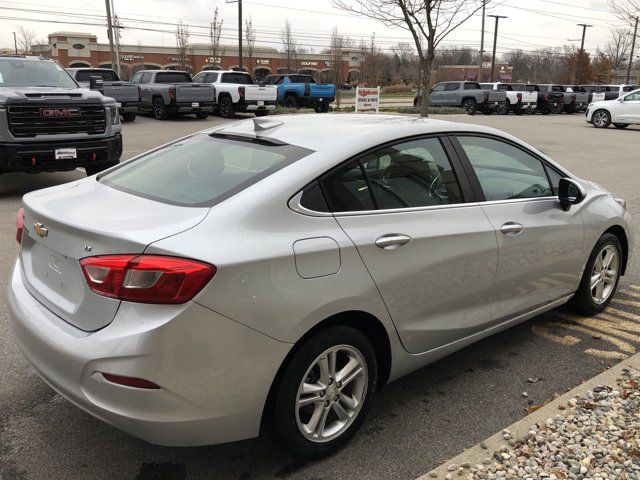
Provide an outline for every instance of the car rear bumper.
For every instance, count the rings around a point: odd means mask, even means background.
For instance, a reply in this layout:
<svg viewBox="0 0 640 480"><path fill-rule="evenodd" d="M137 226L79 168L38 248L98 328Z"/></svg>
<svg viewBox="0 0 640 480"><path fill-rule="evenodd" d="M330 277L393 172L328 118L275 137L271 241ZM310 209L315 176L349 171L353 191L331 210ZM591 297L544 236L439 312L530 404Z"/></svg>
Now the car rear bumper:
<svg viewBox="0 0 640 480"><path fill-rule="evenodd" d="M258 105L258 101L247 101L239 103L238 107L240 111L247 111L268 110L270 111L275 110L277 101L275 100L271 101L263 101L263 105Z"/></svg>
<svg viewBox="0 0 640 480"><path fill-rule="evenodd" d="M119 108L119 112L122 113L133 113L138 112L140 106L140 102L121 102Z"/></svg>
<svg viewBox="0 0 640 480"><path fill-rule="evenodd" d="M84 332L68 324L48 310L27 291L22 280L20 261L14 269L9 288L9 307L13 337L26 358L45 381L65 398L88 413L130 434L155 444L171 446L188 446L220 443L258 436L263 408L272 382L291 345L274 340L195 303L171 306L132 304L123 303L113 322L98 332ZM100 372L142 378L154 382L162 388L150 390L128 387L108 382Z"/></svg>
<svg viewBox="0 0 640 480"><path fill-rule="evenodd" d="M213 113L215 102L172 102L168 107L170 111L178 113L201 113L199 112ZM198 106L193 106L194 103L198 103Z"/></svg>
<svg viewBox="0 0 640 480"><path fill-rule="evenodd" d="M78 167L95 166L103 164L112 164L120 159L123 149L122 133L118 133L112 137L100 139L77 140L60 140L49 142L22 140L18 142L0 143L0 172L22 172L33 173L51 171L72 170ZM77 159L56 159L56 149L75 148L77 153Z"/></svg>

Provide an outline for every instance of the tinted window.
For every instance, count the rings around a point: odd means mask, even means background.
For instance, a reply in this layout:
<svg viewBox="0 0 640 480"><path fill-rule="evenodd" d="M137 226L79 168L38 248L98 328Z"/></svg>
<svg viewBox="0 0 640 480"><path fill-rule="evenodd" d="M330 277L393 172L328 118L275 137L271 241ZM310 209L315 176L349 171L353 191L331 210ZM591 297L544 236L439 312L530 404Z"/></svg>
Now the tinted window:
<svg viewBox="0 0 640 480"><path fill-rule="evenodd" d="M365 156L361 160L380 209L403 208L459 203L463 201L459 185L448 158L438 138L430 138L407 142L383 148Z"/></svg>
<svg viewBox="0 0 640 480"><path fill-rule="evenodd" d="M507 84L499 84L498 87L498 89L508 91L512 91L513 89L511 85Z"/></svg>
<svg viewBox="0 0 640 480"><path fill-rule="evenodd" d="M468 82L464 84L464 90L480 89L480 87L479 83L472 83Z"/></svg>
<svg viewBox="0 0 640 480"><path fill-rule="evenodd" d="M330 207L333 212L343 212L373 210L375 207L368 186L358 162L352 161L342 165L325 176L321 180L322 187L326 195Z"/></svg>
<svg viewBox="0 0 640 480"><path fill-rule="evenodd" d="M206 82L209 83L213 83L217 81L219 74L220 73L214 72L210 72L206 74Z"/></svg>
<svg viewBox="0 0 640 480"><path fill-rule="evenodd" d="M77 88L76 84L66 70L62 68L59 64L52 61L28 60L7 57L9 58L0 58L0 87L44 87Z"/></svg>
<svg viewBox="0 0 640 480"><path fill-rule="evenodd" d="M309 154L310 150L290 145L278 146L264 145L248 142L214 138L204 134L199 134L148 154L105 175L100 181L112 187L140 196L167 203L188 206L210 206L227 198L291 163Z"/></svg>
<svg viewBox="0 0 640 480"><path fill-rule="evenodd" d="M448 83L450 84L445 84L445 91L453 91L458 90L460 85L456 83Z"/></svg>
<svg viewBox="0 0 640 480"><path fill-rule="evenodd" d="M162 72L156 74L155 83L167 84L176 83L191 83L192 81L191 77L187 73L179 72Z"/></svg>
<svg viewBox="0 0 640 480"><path fill-rule="evenodd" d="M263 83L264 83L268 85L272 84L276 84L279 78L280 77L274 76L266 76L265 78L264 76Z"/></svg>
<svg viewBox="0 0 640 480"><path fill-rule="evenodd" d="M304 188L300 202L300 205L305 208L313 211L322 212L326 212L330 211L325 198L318 182L316 182Z"/></svg>
<svg viewBox="0 0 640 480"><path fill-rule="evenodd" d="M254 83L250 75L244 73L238 72L232 73L223 73L221 79L222 84L223 83L242 84L249 85Z"/></svg>
<svg viewBox="0 0 640 480"><path fill-rule="evenodd" d="M551 87L551 91L558 92L563 92L565 91L564 87L557 85L555 85Z"/></svg>
<svg viewBox="0 0 640 480"><path fill-rule="evenodd" d="M525 91L523 90L529 91L533 91L526 88L528 87L524 84L511 84L512 91L513 90L518 90Z"/></svg>
<svg viewBox="0 0 640 480"><path fill-rule="evenodd" d="M545 168L549 179L550 180L554 195L558 195L558 192L559 182L561 178L564 178L564 175L562 175L554 169L550 167L546 166Z"/></svg>
<svg viewBox="0 0 640 480"><path fill-rule="evenodd" d="M444 91L445 87L445 84L439 84L434 87L433 86L432 92L439 92Z"/></svg>
<svg viewBox="0 0 640 480"><path fill-rule="evenodd" d="M478 178L481 187L487 201L552 196L553 192L551 188L542 162L533 156L518 148L504 142L489 138L468 136L460 136L459 140Z"/></svg>
<svg viewBox="0 0 640 480"><path fill-rule="evenodd" d="M117 81L118 79L116 73L110 70L79 70L76 75L76 80L80 82L89 82L91 77L98 77L105 81Z"/></svg>
<svg viewBox="0 0 640 480"><path fill-rule="evenodd" d="M541 91L541 89L536 85L525 85L525 87L526 91L530 92L534 92Z"/></svg>
<svg viewBox="0 0 640 480"><path fill-rule="evenodd" d="M203 83L205 80L206 74L201 72L193 77L193 82L196 83Z"/></svg>
<svg viewBox="0 0 640 480"><path fill-rule="evenodd" d="M493 89L493 84L487 83L483 83L479 85L482 87L480 88L487 89Z"/></svg>
<svg viewBox="0 0 640 480"><path fill-rule="evenodd" d="M142 75L139 83L143 84L147 84L151 82L153 77L153 73L151 72L144 72Z"/></svg>

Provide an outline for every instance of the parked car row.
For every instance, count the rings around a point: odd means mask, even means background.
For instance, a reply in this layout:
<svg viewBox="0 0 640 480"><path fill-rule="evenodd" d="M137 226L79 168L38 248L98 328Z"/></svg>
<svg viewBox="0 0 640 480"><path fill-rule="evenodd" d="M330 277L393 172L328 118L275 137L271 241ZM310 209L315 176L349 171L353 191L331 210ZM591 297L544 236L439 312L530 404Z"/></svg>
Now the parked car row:
<svg viewBox="0 0 640 480"><path fill-rule="evenodd" d="M632 124L640 124L640 88L639 89L626 93L615 99L611 100L607 100L597 101L590 104L585 114L586 120L597 128L607 128L612 124L619 129L623 129Z"/></svg>
<svg viewBox="0 0 640 480"><path fill-rule="evenodd" d="M151 113L156 119L163 120L178 114L192 114L202 119L215 112L224 118L229 118L239 112L253 112L257 117L267 115L279 105L289 108L311 107L318 113L327 112L335 97L335 86L331 84L317 84L310 75L288 74L268 76L257 84L249 73L238 71L221 71L209 70L200 72L193 77L186 71L148 70L138 71L129 82L122 82L113 70L94 68L67 69L74 79L82 86L99 91L105 95L114 98L119 104L124 121L134 121L137 112Z"/></svg>
<svg viewBox="0 0 640 480"><path fill-rule="evenodd" d="M594 101L614 99L623 94L634 90L639 87L628 85L606 86L589 85L583 86L573 86L557 84L524 84L496 82L492 83L483 83L464 81L440 82L429 91L429 104L433 106L461 106L467 113L472 115L479 111L486 114L496 113L505 114L512 112L518 114L529 113L554 114L563 113L572 114L586 111L589 104ZM421 104L423 95L419 92L414 99L414 106Z"/></svg>

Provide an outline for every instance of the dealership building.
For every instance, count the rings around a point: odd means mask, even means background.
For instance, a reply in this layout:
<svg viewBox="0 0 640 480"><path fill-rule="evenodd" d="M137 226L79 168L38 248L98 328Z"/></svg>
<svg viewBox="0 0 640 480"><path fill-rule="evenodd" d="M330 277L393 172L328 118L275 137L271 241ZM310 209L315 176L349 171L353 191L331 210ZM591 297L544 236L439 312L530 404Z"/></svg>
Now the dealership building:
<svg viewBox="0 0 640 480"><path fill-rule="evenodd" d="M245 48L243 58L243 68L253 74L255 78L260 79L269 74L286 73L290 70L300 73L312 75L316 81L328 81L334 69L334 54L301 53L288 63L291 69L287 69L287 60L284 54L271 47L255 46L251 61ZM97 43L97 38L94 34L71 32L56 32L49 35L49 44L42 53L57 60L65 67L111 67L109 44ZM177 47L130 45L119 45L119 57L122 77L126 79L139 69L181 69L180 52ZM186 69L193 73L208 69L239 69L238 46L220 45L217 56L212 56L210 44L190 44L186 51ZM344 82L358 83L362 70L362 51L356 48L350 49L342 49L339 62L338 71L343 72Z"/></svg>

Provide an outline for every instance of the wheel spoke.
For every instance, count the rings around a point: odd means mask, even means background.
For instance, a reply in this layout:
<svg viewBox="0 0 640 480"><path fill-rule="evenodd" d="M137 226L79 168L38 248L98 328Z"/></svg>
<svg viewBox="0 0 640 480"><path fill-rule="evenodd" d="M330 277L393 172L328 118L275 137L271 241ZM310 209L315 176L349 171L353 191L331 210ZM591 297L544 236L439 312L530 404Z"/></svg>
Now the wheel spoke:
<svg viewBox="0 0 640 480"><path fill-rule="evenodd" d="M342 386L343 388L356 378L363 373L364 369L360 366L354 370L347 376L342 380Z"/></svg>
<svg viewBox="0 0 640 480"><path fill-rule="evenodd" d="M313 383L313 384L304 382L306 383L303 383L302 394L309 394L318 393L326 388L324 384L318 383Z"/></svg>
<svg viewBox="0 0 640 480"><path fill-rule="evenodd" d="M314 411L308 423L304 426L308 433L314 434L317 428L326 409L323 404L316 404Z"/></svg>
<svg viewBox="0 0 640 480"><path fill-rule="evenodd" d="M336 371L337 351L335 350L331 350L328 354L328 362L329 374L331 378L335 379L336 377Z"/></svg>
<svg viewBox="0 0 640 480"><path fill-rule="evenodd" d="M602 262L603 266L604 269L608 269L610 266L612 259L613 261L614 255L615 255L613 251L607 250L606 252L605 250L605 255Z"/></svg>
<svg viewBox="0 0 640 480"><path fill-rule="evenodd" d="M596 274L591 277L591 281L590 286L591 284L591 290L595 289L598 284L601 280L601 278L599 274Z"/></svg>
<svg viewBox="0 0 640 480"><path fill-rule="evenodd" d="M323 402L323 397L322 397L318 394L319 395L314 395L299 399L298 400L298 408L301 408L310 404Z"/></svg>
<svg viewBox="0 0 640 480"><path fill-rule="evenodd" d="M327 418L330 411L330 407L326 407L322 406L322 412L318 423L316 427L313 432L314 436L318 437L321 436L325 428Z"/></svg>
<svg viewBox="0 0 640 480"><path fill-rule="evenodd" d="M338 403L333 403L331 407L338 417L339 421L344 421L349 420L350 416L344 408Z"/></svg>
<svg viewBox="0 0 640 480"><path fill-rule="evenodd" d="M320 371L320 381L325 384L328 384L329 380L331 376L329 364L328 354L318 359L318 364Z"/></svg>
<svg viewBox="0 0 640 480"><path fill-rule="evenodd" d="M360 366L359 361L353 357L349 357L349 360L345 366L341 370L336 373L336 381L339 382L345 383L345 378L349 376L356 368Z"/></svg>
<svg viewBox="0 0 640 480"><path fill-rule="evenodd" d="M603 300L604 298L604 282L599 282L595 289L596 290L595 295L596 299L599 301Z"/></svg>
<svg viewBox="0 0 640 480"><path fill-rule="evenodd" d="M355 410L358 405L358 401L351 397L341 392L340 397L340 402L346 406L349 410Z"/></svg>

